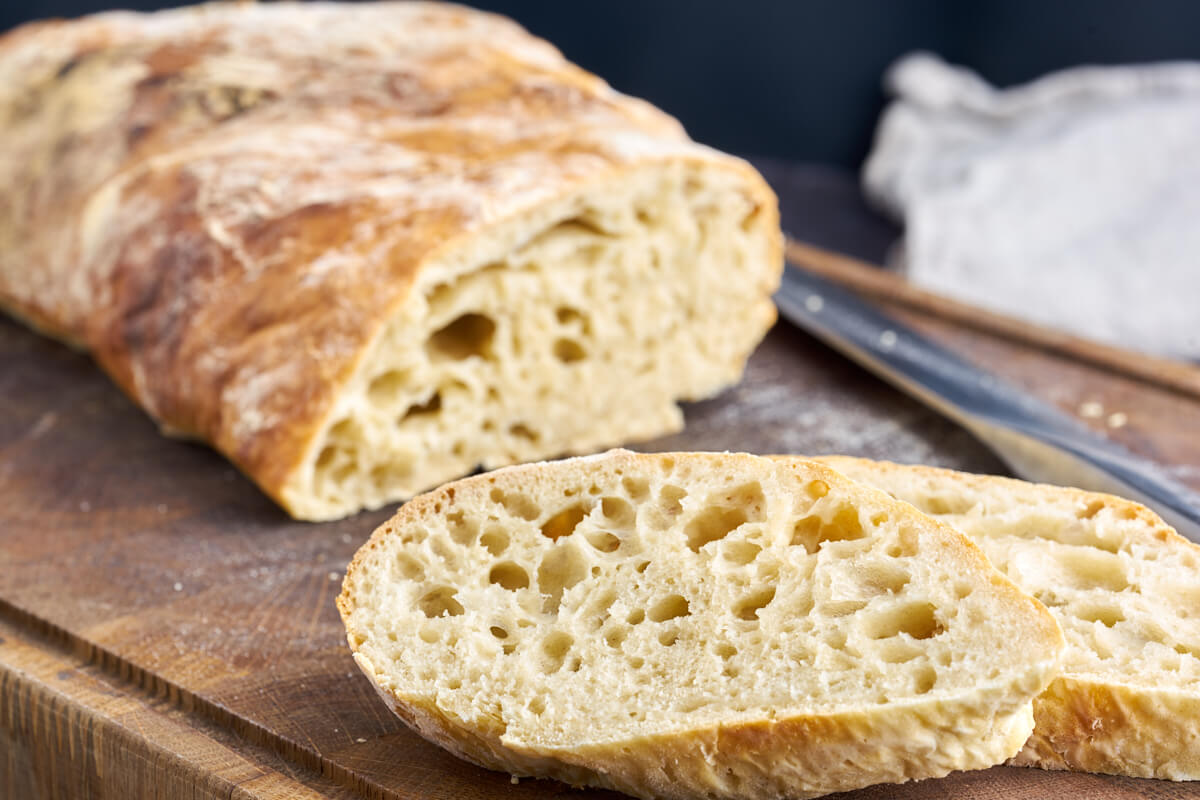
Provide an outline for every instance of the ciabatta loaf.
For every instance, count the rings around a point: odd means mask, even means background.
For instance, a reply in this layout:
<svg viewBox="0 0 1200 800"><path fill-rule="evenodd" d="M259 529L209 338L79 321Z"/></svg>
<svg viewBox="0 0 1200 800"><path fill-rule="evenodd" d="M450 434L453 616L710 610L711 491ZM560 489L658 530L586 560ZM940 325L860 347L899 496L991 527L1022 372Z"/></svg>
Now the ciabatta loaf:
<svg viewBox="0 0 1200 800"><path fill-rule="evenodd" d="M1001 478L831 456L819 459L855 479L883 489L967 533L1011 580L1045 604L1064 630L1067 642L1062 673L1035 703L1035 732L1015 763L1046 767L1180 780L1200 780L1200 547L1183 538L1145 507L1113 496Z"/></svg>
<svg viewBox="0 0 1200 800"><path fill-rule="evenodd" d="M782 266L777 207L772 191L749 165L691 142L676 121L570 64L554 48L503 18L455 6L419 3L225 3L146 14L117 13L25 26L0 40L0 305L42 330L86 349L166 431L211 442L297 518L327 519L402 498L473 470L660 435L683 425L676 400L703 398L738 380L746 358L775 317L770 299Z"/></svg>
<svg viewBox="0 0 1200 800"><path fill-rule="evenodd" d="M800 798L882 782L897 782L997 764L1018 752L1033 726L1031 702L1051 678L1062 639L1047 611L1001 576L965 537L875 490L863 487L818 464L724 454L613 454L510 468L457 482L411 501L373 535L351 564L338 602L355 659L389 705L420 734L461 756L489 768L617 789L646 798Z"/></svg>

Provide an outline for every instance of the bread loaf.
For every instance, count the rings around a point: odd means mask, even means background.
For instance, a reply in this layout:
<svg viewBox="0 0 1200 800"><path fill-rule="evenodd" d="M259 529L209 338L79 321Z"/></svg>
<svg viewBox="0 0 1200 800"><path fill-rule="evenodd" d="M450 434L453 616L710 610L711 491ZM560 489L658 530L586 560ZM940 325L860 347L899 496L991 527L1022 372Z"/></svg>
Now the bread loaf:
<svg viewBox="0 0 1200 800"><path fill-rule="evenodd" d="M1112 496L1003 478L829 456L820 460L857 480L883 489L968 534L1008 577L1047 606L1064 631L1067 643L1062 672L1035 703L1036 726L1033 735L1014 763L1045 767L1179 780L1200 779L1200 547L1184 539L1146 507Z"/></svg>
<svg viewBox="0 0 1200 800"><path fill-rule="evenodd" d="M338 603L355 659L387 703L421 735L484 767L616 789L647 798L801 798L883 782L899 782L996 764L1017 753L1032 728L1031 700L1051 680L1062 636L1045 610L1001 576L966 538L905 505L817 464L726 454L639 455L618 451L599 456L509 468L453 483L409 502L364 545L350 565Z"/></svg>
<svg viewBox="0 0 1200 800"><path fill-rule="evenodd" d="M683 425L676 401L706 397L739 379L746 357L775 318L770 298L782 266L776 198L751 166L691 142L676 121L568 63L554 48L501 17L454 6L419 3L226 3L145 14L118 12L22 27L0 41L0 306L49 334L86 349L166 432L209 441L297 518L328 519L401 498L476 469L670 433Z"/></svg>

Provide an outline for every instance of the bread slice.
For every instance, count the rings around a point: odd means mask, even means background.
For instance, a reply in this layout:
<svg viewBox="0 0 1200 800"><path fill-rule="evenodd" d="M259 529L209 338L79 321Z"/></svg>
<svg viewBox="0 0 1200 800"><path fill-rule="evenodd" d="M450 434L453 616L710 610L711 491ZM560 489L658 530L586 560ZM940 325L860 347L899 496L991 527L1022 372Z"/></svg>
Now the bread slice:
<svg viewBox="0 0 1200 800"><path fill-rule="evenodd" d="M596 449L676 431L683 426L677 402L709 396L739 380L746 358L774 320L773 294L783 267L776 197L750 164L693 143L675 120L645 103L621 94L506 18L444 3L222 3L143 14L119 12L27 25L0 38L0 307L56 337L85 348L165 431L212 443L297 518L329 519L401 499L476 469Z"/></svg>
<svg viewBox="0 0 1200 800"><path fill-rule="evenodd" d="M350 565L338 603L355 659L389 705L421 735L484 767L616 789L643 797L796 798L989 766L1016 754L1032 727L1031 699L1051 680L1062 636L1045 610L1001 576L966 538L909 507L818 464L727 454L639 454L617 451L599 456L515 467L459 481L413 500L375 532Z"/></svg>
<svg viewBox="0 0 1200 800"><path fill-rule="evenodd" d="M1012 581L1045 604L1063 629L1067 642L1062 672L1035 703L1035 733L1013 763L1045 767L1179 780L1200 780L1200 547L1183 538L1146 507L1113 496L1004 478L840 457L819 459L858 481L880 488L968 534Z"/></svg>

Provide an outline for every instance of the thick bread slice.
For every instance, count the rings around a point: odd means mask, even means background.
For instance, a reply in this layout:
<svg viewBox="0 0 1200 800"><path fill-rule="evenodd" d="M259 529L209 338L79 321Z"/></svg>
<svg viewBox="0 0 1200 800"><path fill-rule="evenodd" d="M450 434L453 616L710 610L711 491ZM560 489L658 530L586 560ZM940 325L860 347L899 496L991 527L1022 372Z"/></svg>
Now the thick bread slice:
<svg viewBox="0 0 1200 800"><path fill-rule="evenodd" d="M350 565L338 603L355 659L389 705L423 736L484 767L618 789L642 797L807 797L879 782L899 782L999 763L1017 752L1032 728L1031 700L1051 680L1062 636L1045 610L1001 576L966 538L880 492L854 483L822 465L729 454L640 454L617 451L602 456L515 467L457 482L411 501L373 535Z"/></svg>
<svg viewBox="0 0 1200 800"><path fill-rule="evenodd" d="M507 19L455 6L424 3L223 3L144 14L117 12L22 27L0 40L0 308L87 350L166 431L211 442L297 518L327 519L397 500L473 470L648 438L682 427L677 400L705 398L739 379L746 358L775 318L770 298L783 267L776 197L750 165L691 142L673 118L619 93Z"/></svg>
<svg viewBox="0 0 1200 800"><path fill-rule="evenodd" d="M1184 539L1147 508L1118 497L1003 478L840 457L818 459L855 479L882 489L967 533L1011 580L1043 602L1063 628L1067 642L1062 673L1035 703L1035 733L1014 763L1046 767L1180 780L1200 780L1200 547Z"/></svg>

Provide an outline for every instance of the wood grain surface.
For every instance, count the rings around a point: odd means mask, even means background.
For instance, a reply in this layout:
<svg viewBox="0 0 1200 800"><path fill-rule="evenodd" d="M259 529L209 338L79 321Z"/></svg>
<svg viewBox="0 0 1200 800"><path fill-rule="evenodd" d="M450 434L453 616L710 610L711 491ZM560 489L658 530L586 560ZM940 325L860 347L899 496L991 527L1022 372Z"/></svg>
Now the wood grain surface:
<svg viewBox="0 0 1200 800"><path fill-rule="evenodd" d="M0 320L0 798L293 798L599 798L617 795L576 791L551 781L520 781L465 764L412 734L384 707L350 658L333 601L347 560L392 508L321 526L291 521L216 454L198 445L167 440L86 358L5 320ZM687 432L643 445L644 449L732 449L759 452L839 452L1000 473L1001 463L969 435L861 371L805 335L781 322L752 359L743 383L718 398L687 407ZM1200 484L1200 404L1185 396L898 306L895 311L922 330L1069 411L1104 409L1086 420L1195 487ZM896 787L875 787L845 798L1200 798L1192 785L1004 768ZM801 171L770 172L784 195L785 215L812 203L828 213L828 175L808 181Z"/></svg>

